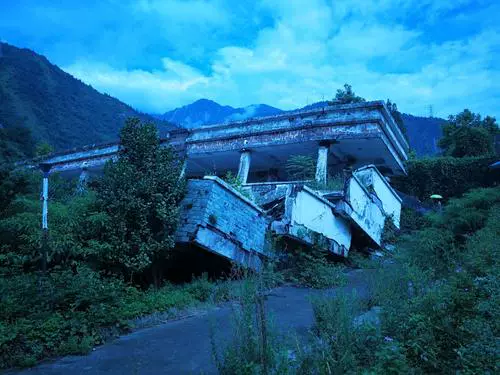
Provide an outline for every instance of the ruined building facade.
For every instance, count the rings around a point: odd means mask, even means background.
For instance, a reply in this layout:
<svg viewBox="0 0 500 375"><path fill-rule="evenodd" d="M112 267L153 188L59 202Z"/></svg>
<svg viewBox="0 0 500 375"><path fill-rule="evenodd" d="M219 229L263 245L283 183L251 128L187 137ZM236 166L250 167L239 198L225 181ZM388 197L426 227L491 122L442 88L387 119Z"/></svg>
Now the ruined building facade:
<svg viewBox="0 0 500 375"><path fill-rule="evenodd" d="M186 197L182 203L179 227L176 236L179 245L187 244L253 268L258 268L263 258L268 257L268 234L274 233L305 245L318 244L337 256L345 257L360 237L373 247L380 246L385 221L390 218L398 228L402 201L390 185L390 176L405 174L404 162L407 158L408 144L384 103L376 101L363 103L329 106L312 110L291 112L274 116L202 127L188 131L179 129L172 132L161 142L172 145L185 160L183 172L188 180ZM58 172L79 177L82 183L90 176L101 171L105 162L116 157L119 144L107 144L51 155L41 166L47 181L50 173ZM288 181L285 166L288 159L298 154L316 157L315 181ZM237 190L218 177L225 175L229 171L237 175L242 184ZM341 183L329 184L330 176L342 176Z"/></svg>

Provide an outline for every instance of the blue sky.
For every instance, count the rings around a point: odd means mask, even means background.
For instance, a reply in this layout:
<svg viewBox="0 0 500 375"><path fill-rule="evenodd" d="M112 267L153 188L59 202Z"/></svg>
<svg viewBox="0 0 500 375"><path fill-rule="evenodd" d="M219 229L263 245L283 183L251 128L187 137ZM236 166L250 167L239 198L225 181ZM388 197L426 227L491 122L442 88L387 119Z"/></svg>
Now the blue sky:
<svg viewBox="0 0 500 375"><path fill-rule="evenodd" d="M435 114L443 117L467 107L474 111L499 117L500 85L500 2L492 0L357 0L111 0L66 1L62 0L0 0L0 39L15 45L33 49L81 80L143 111L160 113L202 98L208 98L223 104L237 106L264 103L284 109L299 107L332 96L345 82L350 83L358 94L369 99L393 99L402 111L425 116L431 104Z"/></svg>

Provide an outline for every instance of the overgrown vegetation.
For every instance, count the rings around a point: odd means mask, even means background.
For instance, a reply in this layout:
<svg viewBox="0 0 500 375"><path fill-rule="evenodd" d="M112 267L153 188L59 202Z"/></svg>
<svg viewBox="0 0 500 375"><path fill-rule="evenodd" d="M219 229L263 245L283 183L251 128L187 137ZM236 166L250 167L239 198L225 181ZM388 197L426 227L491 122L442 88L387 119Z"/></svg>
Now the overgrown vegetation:
<svg viewBox="0 0 500 375"><path fill-rule="evenodd" d="M241 368L252 368L252 374L359 374L477 374L498 374L500 304L498 262L499 255L498 239L500 235L500 187L473 190L463 197L451 200L441 213L434 213L423 220L409 220L405 230L407 234L398 241L398 253L390 264L379 266L373 282L373 294L368 302L361 300L354 295L341 293L320 295L312 299L315 323L311 336L305 340L291 342L282 338L266 345L266 353L276 353L267 363L267 367L257 366L259 356L236 356L234 352L227 351L222 362L236 364ZM261 327L253 325L249 331L250 336L238 335L238 347L242 348L261 339L263 332ZM246 322L262 321L270 317L252 306L247 311L259 313L237 323L233 334L249 326ZM277 331L266 327L266 336L279 337Z"/></svg>
<svg viewBox="0 0 500 375"><path fill-rule="evenodd" d="M489 169L489 165L496 161L496 158L492 156L485 157L466 157L462 158L446 157L441 157L414 159L408 161L406 167L408 175L404 177L393 178L392 183L394 187L406 193L417 197L422 200L427 200L431 194L440 194L446 199L459 196L472 188L492 186L500 180L500 172Z"/></svg>
<svg viewBox="0 0 500 375"><path fill-rule="evenodd" d="M304 181L306 185L315 190L342 190L344 186L344 177L340 174L329 175L326 182L322 183L315 180L316 164L316 159L310 156L304 155L293 155L287 161L286 168L288 179L292 181Z"/></svg>
<svg viewBox="0 0 500 375"><path fill-rule="evenodd" d="M163 319L176 316L182 309L229 300L235 298L234 281L211 282L204 276L186 285L175 286L165 282L161 288L150 288L144 291L115 277L108 277L85 266L79 266L78 273L60 268L52 269L46 276L35 273L2 273L0 280L0 309L2 313L0 323L0 368L12 366L31 366L41 359L55 355L84 354L108 338L127 331L132 327L134 318L153 313L163 313Z"/></svg>
<svg viewBox="0 0 500 375"><path fill-rule="evenodd" d="M245 197L251 200L252 198L249 192L243 188L243 184L241 180L238 176L234 174L230 171L228 171L223 178L223 180L233 187L233 188Z"/></svg>
<svg viewBox="0 0 500 375"><path fill-rule="evenodd" d="M258 275L253 277L247 277L238 287L238 296L233 304L230 324L232 328L231 336L223 341L215 334L216 330L212 327L211 339L213 356L219 373L228 375L237 374L287 374L288 370L287 354L284 350L283 339L274 328L265 306L265 297L266 285L263 278Z"/></svg>
<svg viewBox="0 0 500 375"><path fill-rule="evenodd" d="M290 157L287 161L286 165L286 169L287 175L289 180L294 181L300 181L311 180L315 178L316 161L313 157L305 155L295 155Z"/></svg>
<svg viewBox="0 0 500 375"><path fill-rule="evenodd" d="M287 255L287 260L283 272L285 280L303 286L321 289L342 286L346 283L346 278L344 272L346 268L342 265L327 259L327 252L316 245L309 249L298 248Z"/></svg>
<svg viewBox="0 0 500 375"><path fill-rule="evenodd" d="M177 222L177 208L183 192L183 181L179 179L180 167L171 149L160 147L155 125L142 124L137 120L130 120L123 129L118 160L107 165L102 178L93 182L87 192L76 194L75 183L51 175L50 189L48 252L46 273L40 271L42 237L40 228L41 206L39 196L40 176L28 171L16 171L13 165L6 166L1 188L7 199L2 202L0 217L0 367L15 365L30 365L42 358L53 355L85 352L105 338L102 327L115 326L119 329L126 327L126 320L148 313L166 310L171 307L182 308L206 299L206 293L199 293L201 282L188 288L160 287L166 277L161 267L167 262ZM4 158L9 158L11 148L5 148ZM148 289L153 283L158 289Z"/></svg>

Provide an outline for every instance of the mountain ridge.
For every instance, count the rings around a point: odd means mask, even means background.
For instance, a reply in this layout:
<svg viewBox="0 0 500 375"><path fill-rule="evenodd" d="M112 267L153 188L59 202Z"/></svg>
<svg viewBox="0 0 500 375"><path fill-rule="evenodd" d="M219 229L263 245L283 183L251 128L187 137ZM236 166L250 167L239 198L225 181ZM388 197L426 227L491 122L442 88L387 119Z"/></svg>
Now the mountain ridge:
<svg viewBox="0 0 500 375"><path fill-rule="evenodd" d="M36 142L48 142L57 150L68 149L90 144L111 142L117 140L119 131L126 119L131 116L156 122L162 132L174 126L158 120L154 120L152 116L138 111L108 94L100 93L92 87L75 78L52 63L45 57L29 49L16 47L9 44L0 42L0 123L4 128L23 127L30 129Z"/></svg>
<svg viewBox="0 0 500 375"><path fill-rule="evenodd" d="M260 117L284 112L281 110L265 104L256 104L245 107L237 108L226 105L222 105L209 99L202 98L192 103L172 110L165 113L159 117L165 120L182 126L186 128L195 128L199 126L237 120L242 120L253 117Z"/></svg>

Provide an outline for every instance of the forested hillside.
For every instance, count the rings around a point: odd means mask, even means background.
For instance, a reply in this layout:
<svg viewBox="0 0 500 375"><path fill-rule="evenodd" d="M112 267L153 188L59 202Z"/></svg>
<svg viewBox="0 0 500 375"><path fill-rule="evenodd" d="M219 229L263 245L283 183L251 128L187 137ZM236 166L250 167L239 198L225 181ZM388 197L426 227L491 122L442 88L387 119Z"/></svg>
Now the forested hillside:
<svg viewBox="0 0 500 375"><path fill-rule="evenodd" d="M439 151L438 142L442 135L442 125L447 121L443 119L432 117L421 117L408 114L402 114L402 118L406 128L411 149L412 148L419 155L436 155Z"/></svg>
<svg viewBox="0 0 500 375"><path fill-rule="evenodd" d="M5 43L0 43L0 128L26 127L31 130L34 139L38 142L45 141L58 150L96 143L110 142L118 139L118 133L127 117L136 116L151 120L151 116L139 113L131 107L108 95L100 93L49 62L46 58L28 49L20 49ZM160 131L172 125L157 121Z"/></svg>

